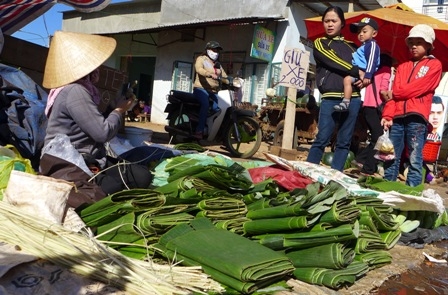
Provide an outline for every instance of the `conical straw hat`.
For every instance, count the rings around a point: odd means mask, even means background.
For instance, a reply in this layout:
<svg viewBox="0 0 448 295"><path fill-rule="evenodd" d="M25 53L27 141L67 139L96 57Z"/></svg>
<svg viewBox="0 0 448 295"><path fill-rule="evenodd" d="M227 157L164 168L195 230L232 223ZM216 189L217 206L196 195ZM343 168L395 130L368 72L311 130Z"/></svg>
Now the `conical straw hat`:
<svg viewBox="0 0 448 295"><path fill-rule="evenodd" d="M51 42L46 63L43 81L43 86L48 89L57 88L68 84L74 82L90 73L106 61L114 51L116 46L116 42L113 38L96 35L79 33L56 31Z"/></svg>

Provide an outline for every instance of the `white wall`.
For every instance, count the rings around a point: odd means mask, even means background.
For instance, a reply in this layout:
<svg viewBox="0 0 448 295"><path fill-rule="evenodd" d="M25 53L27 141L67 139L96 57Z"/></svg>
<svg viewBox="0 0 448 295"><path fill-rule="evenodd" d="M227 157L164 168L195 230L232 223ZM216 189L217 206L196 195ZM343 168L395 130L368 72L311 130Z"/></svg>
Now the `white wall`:
<svg viewBox="0 0 448 295"><path fill-rule="evenodd" d="M151 121L160 124L167 124L166 115L164 112L167 102L166 97L171 89L171 77L173 70L173 61L178 60L189 62L193 62L194 53L202 52L207 41L212 40L219 41L225 51L246 51L246 62L261 62L261 60L254 59L249 56L253 34L254 25L232 27L226 26L221 26L207 27L205 33L204 40L198 39L194 42L188 43L178 41L179 37L176 32L164 32L159 34L158 39L158 43L156 67L154 79L153 102L151 116ZM285 46L299 48L312 52L312 49L305 46L300 42L300 36L306 37L306 28L303 19L316 16L296 3L293 2L288 13L289 20L278 22L275 26L277 30L276 34L277 38L273 61L271 62L281 62ZM315 63L311 53L310 63Z"/></svg>
<svg viewBox="0 0 448 295"><path fill-rule="evenodd" d="M423 0L402 0L402 4L403 3L414 10L415 12L422 13Z"/></svg>
<svg viewBox="0 0 448 295"><path fill-rule="evenodd" d="M443 75L438 87L437 88L435 92L435 93L439 95L448 96L448 73L443 73Z"/></svg>
<svg viewBox="0 0 448 295"><path fill-rule="evenodd" d="M157 57L154 78L154 85L152 106L151 115L151 121L160 124L166 124L166 113L163 113L167 103L166 98L172 87L171 83L173 70L173 65L174 61L193 62L195 53L203 52L206 43L211 40L215 40L219 42L223 48L223 51L246 51L246 61L254 60L249 57L251 43L253 32L253 25L235 26L233 29L228 26L222 26L208 27L205 32L204 40L198 38L193 42L180 42L178 33L173 31L160 33L158 37L158 42Z"/></svg>

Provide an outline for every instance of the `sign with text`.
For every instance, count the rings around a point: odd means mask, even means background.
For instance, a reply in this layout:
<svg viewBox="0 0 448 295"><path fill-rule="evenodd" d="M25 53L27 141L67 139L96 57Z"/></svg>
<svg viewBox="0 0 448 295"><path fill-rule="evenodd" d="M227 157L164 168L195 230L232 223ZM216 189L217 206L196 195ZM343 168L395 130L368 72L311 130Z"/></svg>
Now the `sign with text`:
<svg viewBox="0 0 448 295"><path fill-rule="evenodd" d="M111 101L115 99L120 96L122 90L124 85L128 82L128 78L127 74L121 71L112 68L107 66L101 65L99 68L100 72L99 76L99 80L96 85L100 93L101 101L99 107L98 107L102 113L106 110Z"/></svg>
<svg viewBox="0 0 448 295"><path fill-rule="evenodd" d="M308 69L309 68L310 52L295 48L285 48L281 67L281 71L279 85L287 87L303 90L306 88L306 81Z"/></svg>
<svg viewBox="0 0 448 295"><path fill-rule="evenodd" d="M250 56L256 58L264 60L270 62L273 57L274 46L275 40L275 33L259 25L257 25L254 32L252 44L251 52Z"/></svg>

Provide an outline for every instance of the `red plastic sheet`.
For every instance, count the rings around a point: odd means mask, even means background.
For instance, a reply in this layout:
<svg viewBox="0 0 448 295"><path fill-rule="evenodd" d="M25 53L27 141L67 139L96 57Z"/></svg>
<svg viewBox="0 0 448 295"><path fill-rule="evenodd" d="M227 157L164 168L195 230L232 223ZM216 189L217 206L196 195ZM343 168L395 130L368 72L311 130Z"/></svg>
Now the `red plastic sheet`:
<svg viewBox="0 0 448 295"><path fill-rule="evenodd" d="M268 178L272 178L278 185L288 190L291 190L295 188L305 188L309 184L315 182L296 171L288 171L283 169L278 166L270 166L268 167L260 167L248 169L254 183L258 183L263 181Z"/></svg>

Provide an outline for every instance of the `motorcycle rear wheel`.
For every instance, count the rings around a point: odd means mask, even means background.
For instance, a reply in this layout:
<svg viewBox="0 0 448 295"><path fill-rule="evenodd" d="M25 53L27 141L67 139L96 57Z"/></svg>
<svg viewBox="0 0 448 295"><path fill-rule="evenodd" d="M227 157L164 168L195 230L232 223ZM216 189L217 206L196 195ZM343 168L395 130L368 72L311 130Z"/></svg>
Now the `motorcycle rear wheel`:
<svg viewBox="0 0 448 295"><path fill-rule="evenodd" d="M261 145L262 137L262 131L258 123L253 117L242 116L237 118L236 128L233 122L229 124L223 135L223 140L226 147L232 156L246 159L251 157L257 152ZM237 129L241 139L239 142L236 131Z"/></svg>
<svg viewBox="0 0 448 295"><path fill-rule="evenodd" d="M174 116L169 119L168 124L171 127L176 128L176 129L181 132L167 132L171 140L172 137L172 143L181 143L187 141L191 141L191 137L192 131L194 127L192 122L187 114L179 114L176 116Z"/></svg>

